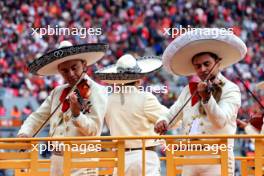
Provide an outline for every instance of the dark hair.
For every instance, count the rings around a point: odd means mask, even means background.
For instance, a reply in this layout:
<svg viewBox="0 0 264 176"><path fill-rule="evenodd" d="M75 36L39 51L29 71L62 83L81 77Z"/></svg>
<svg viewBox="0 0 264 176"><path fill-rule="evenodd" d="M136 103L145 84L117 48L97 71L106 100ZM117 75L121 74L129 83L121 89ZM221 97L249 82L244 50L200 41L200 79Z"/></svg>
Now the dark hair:
<svg viewBox="0 0 264 176"><path fill-rule="evenodd" d="M124 84L122 85L129 86L135 86L137 82L138 81L133 81L135 82L132 82Z"/></svg>
<svg viewBox="0 0 264 176"><path fill-rule="evenodd" d="M192 62L193 62L195 58L200 56L208 54L209 55L216 61L220 59L221 59L217 54L210 52L202 52L195 54L192 58Z"/></svg>

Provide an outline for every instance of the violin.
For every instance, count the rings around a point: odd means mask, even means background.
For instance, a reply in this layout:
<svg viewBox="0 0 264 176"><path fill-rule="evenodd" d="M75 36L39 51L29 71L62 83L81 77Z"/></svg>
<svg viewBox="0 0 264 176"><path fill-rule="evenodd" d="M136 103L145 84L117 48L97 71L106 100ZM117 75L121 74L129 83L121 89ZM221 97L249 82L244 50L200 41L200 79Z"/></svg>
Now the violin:
<svg viewBox="0 0 264 176"><path fill-rule="evenodd" d="M87 81L83 79L77 86L77 88L73 91L77 94L78 100L78 101L80 104L81 106L84 102L84 99L88 99L90 95L90 87L87 82Z"/></svg>
<svg viewBox="0 0 264 176"><path fill-rule="evenodd" d="M193 98L197 96L198 92L197 89L196 89L187 100L179 110L169 122L168 125L169 127L183 110L186 106ZM212 78L212 73L213 71L220 62L222 60L217 60L214 64L212 68L210 70L208 74L205 79L205 82L208 82L210 78L211 76Z"/></svg>
<svg viewBox="0 0 264 176"><path fill-rule="evenodd" d="M212 93L213 96L218 102L222 93L222 87L224 84L223 82L214 76L209 82L209 80L205 81L207 82L207 89L204 91L208 94ZM198 94L194 95L194 94L197 90L197 89L199 82L189 82L189 89L192 96L193 96L191 100L191 105L193 106L198 102L199 102L201 98Z"/></svg>
<svg viewBox="0 0 264 176"><path fill-rule="evenodd" d="M211 92L213 91L214 87L222 87L224 83L215 76L212 76L211 78L205 81L206 82L208 86L206 92L210 93ZM199 81L197 80L195 81L193 81L189 82L189 86L191 86L192 91L195 91L196 90L199 83Z"/></svg>
<svg viewBox="0 0 264 176"><path fill-rule="evenodd" d="M80 77L76 84L71 89L70 87L63 90L62 94L59 99L60 101L60 102L51 113L48 117L35 132L32 136L33 137L37 136L37 135L43 128L50 119L56 112L63 103L64 107L63 105L62 110L64 112L66 112L70 105L69 103L68 94L72 92L72 91L76 91L76 92L78 99L79 105L80 103L81 110L83 113L90 112L91 103L88 100L86 104L85 101L85 99L89 97L91 92L90 89L90 87L86 80L83 78L82 78L85 73L86 72L83 72Z"/></svg>
<svg viewBox="0 0 264 176"><path fill-rule="evenodd" d="M79 104L81 110L80 111L84 113L90 113L91 103L88 99L91 93L90 87L88 84L87 80L83 79L77 84L77 85L73 92L75 92L77 96L77 100ZM67 111L69 109L70 105L69 99L67 96L69 93L71 89L70 86L69 88L65 88L62 93L60 97L60 100L62 104L62 111L63 113Z"/></svg>
<svg viewBox="0 0 264 176"><path fill-rule="evenodd" d="M263 115L264 117L263 113L261 114L256 114L250 117L252 118L249 119L249 123L253 126L259 131L261 131L263 123Z"/></svg>

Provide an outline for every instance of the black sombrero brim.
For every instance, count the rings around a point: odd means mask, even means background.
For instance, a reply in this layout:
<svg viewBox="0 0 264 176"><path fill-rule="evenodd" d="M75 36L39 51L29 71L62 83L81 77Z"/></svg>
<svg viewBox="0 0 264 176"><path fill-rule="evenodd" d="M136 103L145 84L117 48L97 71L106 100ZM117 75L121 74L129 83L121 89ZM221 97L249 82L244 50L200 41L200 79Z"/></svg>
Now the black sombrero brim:
<svg viewBox="0 0 264 176"><path fill-rule="evenodd" d="M159 70L162 66L162 62L160 58L155 56L145 56L137 59L137 63L139 67L140 69L141 67L141 72L139 73L118 73L116 64L106 67L96 72L95 71L95 76L104 82L110 84L124 84L136 81L137 80L141 79L146 76L154 72Z"/></svg>
<svg viewBox="0 0 264 176"><path fill-rule="evenodd" d="M90 44L85 44L66 47L61 48L50 52L36 59L28 65L29 69L29 70L32 74L45 76L58 74L58 65L66 61L73 60L82 60L86 62L86 65L92 65L103 57L108 48L108 44L98 43L88 43Z"/></svg>

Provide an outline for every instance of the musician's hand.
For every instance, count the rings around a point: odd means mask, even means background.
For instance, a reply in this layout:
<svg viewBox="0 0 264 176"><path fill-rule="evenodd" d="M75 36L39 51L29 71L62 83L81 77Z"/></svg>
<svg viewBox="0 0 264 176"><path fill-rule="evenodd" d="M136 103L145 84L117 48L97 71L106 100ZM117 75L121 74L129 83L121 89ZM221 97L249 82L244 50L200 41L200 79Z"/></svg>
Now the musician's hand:
<svg viewBox="0 0 264 176"><path fill-rule="evenodd" d="M154 130L155 132L161 135L166 133L168 129L168 123L164 120L163 120L159 122L155 125Z"/></svg>
<svg viewBox="0 0 264 176"><path fill-rule="evenodd" d="M257 112L251 115L250 117L253 118L262 118L264 116L263 112L259 111L260 112Z"/></svg>
<svg viewBox="0 0 264 176"><path fill-rule="evenodd" d="M79 104L76 93L74 92L72 92L69 97L70 103L71 113L72 111L73 116L75 116L75 117L79 115L81 110L80 104Z"/></svg>
<svg viewBox="0 0 264 176"><path fill-rule="evenodd" d="M199 82L197 86L198 95L201 97L203 102L205 102L209 100L211 96L211 91L209 91L210 84L211 84L209 80L209 83L203 82Z"/></svg>
<svg viewBox="0 0 264 176"><path fill-rule="evenodd" d="M84 136L89 136L90 135L84 127L82 127L81 123L78 121L74 119L73 118L72 122L79 132Z"/></svg>
<svg viewBox="0 0 264 176"><path fill-rule="evenodd" d="M239 119L236 119L237 124L240 128L245 129L245 127L249 124L247 122Z"/></svg>
<svg viewBox="0 0 264 176"><path fill-rule="evenodd" d="M17 138L27 138L31 137L23 133L19 134L18 133Z"/></svg>

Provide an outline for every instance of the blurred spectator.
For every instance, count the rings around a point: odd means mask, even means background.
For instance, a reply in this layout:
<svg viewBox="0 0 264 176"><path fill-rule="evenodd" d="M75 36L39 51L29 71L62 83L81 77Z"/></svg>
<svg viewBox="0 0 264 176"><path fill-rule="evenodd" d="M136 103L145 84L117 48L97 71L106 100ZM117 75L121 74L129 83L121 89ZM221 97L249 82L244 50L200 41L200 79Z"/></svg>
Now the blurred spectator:
<svg viewBox="0 0 264 176"><path fill-rule="evenodd" d="M29 104L25 106L22 111L22 121L23 121L32 113L32 109L30 105Z"/></svg>
<svg viewBox="0 0 264 176"><path fill-rule="evenodd" d="M254 86L254 82L260 81L264 76L264 60L260 58L264 57L263 41L264 43L264 26L263 22L264 10L264 2L259 0L255 0L250 3L244 0L240 1L197 1L179 0L166 2L158 0L148 1L144 0L138 1L134 0L126 1L105 1L101 0L81 1L62 1L56 0L47 2L41 1L27 2L11 0L0 2L1 16L0 26L3 30L0 31L0 41L1 45L0 54L0 85L11 90L14 96L35 96L40 103L46 98L50 91L56 86L59 81L59 77L41 78L30 75L25 65L35 58L48 51L54 48L59 41L66 39L71 40L77 44L89 42L102 42L109 43L110 47L108 53L98 65L100 67L111 64L121 55L126 52L133 52L139 55L161 55L168 43L172 41L172 36L165 33L165 28L173 28L218 27L231 28L235 34L242 38L246 42L248 49L248 53L244 61L240 62L238 65L249 86ZM170 91L170 95L162 94L157 94L162 102L167 106L171 105L180 89L186 84L186 80L175 85L173 79L164 72L155 74L151 79L146 79L146 84L152 84L154 78L157 85L167 84ZM53 28L57 27L78 28L101 28L101 35L83 35L84 37L76 35L47 35L33 34L32 28L36 29L42 27L47 29L48 25ZM246 110L252 105L253 101L249 101L245 91L237 79L237 76L231 67L229 70L224 72L225 76L235 82L240 86L242 93L242 106L245 111L240 111L239 117L246 116L247 118ZM89 68L90 73L96 70L96 67Z"/></svg>
<svg viewBox="0 0 264 176"><path fill-rule="evenodd" d="M6 109L3 104L2 100L0 100L0 117L2 117L6 116Z"/></svg>
<svg viewBox="0 0 264 176"><path fill-rule="evenodd" d="M21 112L16 105L14 106L13 107L11 111L11 117L16 119L20 119L21 117Z"/></svg>
<svg viewBox="0 0 264 176"><path fill-rule="evenodd" d="M0 176L5 176L5 170L4 169L0 169ZM0 149L0 154L2 152Z"/></svg>
<svg viewBox="0 0 264 176"><path fill-rule="evenodd" d="M48 150L48 144L49 146L48 142L44 142L46 143L41 143L43 144L39 146L44 147L44 150L42 147L40 154L42 157L47 159L48 158L51 156L51 151Z"/></svg>
<svg viewBox="0 0 264 176"><path fill-rule="evenodd" d="M252 156L254 153L254 149L255 151L254 145L250 139L245 139L242 141L241 152L242 156Z"/></svg>

